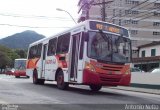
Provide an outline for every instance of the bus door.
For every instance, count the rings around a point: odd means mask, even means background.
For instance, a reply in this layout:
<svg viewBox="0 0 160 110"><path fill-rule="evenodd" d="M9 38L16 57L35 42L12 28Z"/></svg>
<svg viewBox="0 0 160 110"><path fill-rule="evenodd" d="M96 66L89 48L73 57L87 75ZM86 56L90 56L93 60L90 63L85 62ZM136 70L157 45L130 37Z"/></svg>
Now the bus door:
<svg viewBox="0 0 160 110"><path fill-rule="evenodd" d="M81 35L83 34L80 33L78 34L72 35L71 39L72 37L71 44L71 48L70 57L71 55L70 60L70 71L69 69L70 77L70 81L77 82L78 80L78 75L81 70L82 72L82 62L80 62L79 57L80 44L81 40Z"/></svg>
<svg viewBox="0 0 160 110"><path fill-rule="evenodd" d="M41 77L43 77L44 79L45 75L45 64L46 56L47 48L47 44L46 44L44 45L43 46L43 50L42 63L42 72Z"/></svg>

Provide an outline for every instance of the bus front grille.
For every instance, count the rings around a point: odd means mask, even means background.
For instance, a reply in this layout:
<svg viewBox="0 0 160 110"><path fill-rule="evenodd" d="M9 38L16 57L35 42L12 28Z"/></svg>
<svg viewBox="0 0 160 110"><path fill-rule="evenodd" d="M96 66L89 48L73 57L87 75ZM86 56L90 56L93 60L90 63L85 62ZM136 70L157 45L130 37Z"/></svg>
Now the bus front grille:
<svg viewBox="0 0 160 110"><path fill-rule="evenodd" d="M102 81L111 82L120 82L120 78L112 78L100 77L101 82Z"/></svg>
<svg viewBox="0 0 160 110"><path fill-rule="evenodd" d="M124 67L118 66L104 66L100 69L111 71L122 71L120 70Z"/></svg>

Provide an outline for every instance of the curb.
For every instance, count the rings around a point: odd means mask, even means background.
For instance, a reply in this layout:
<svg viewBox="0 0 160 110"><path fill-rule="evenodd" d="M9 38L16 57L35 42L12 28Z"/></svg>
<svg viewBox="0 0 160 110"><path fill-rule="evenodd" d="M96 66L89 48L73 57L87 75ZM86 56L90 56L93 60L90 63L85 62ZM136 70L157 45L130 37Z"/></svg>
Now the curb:
<svg viewBox="0 0 160 110"><path fill-rule="evenodd" d="M160 91L160 85L156 85L148 84L141 84L135 83L131 83L131 85L129 86L134 87L141 88L154 89L159 89Z"/></svg>
<svg viewBox="0 0 160 110"><path fill-rule="evenodd" d="M156 89L140 88L138 87L129 87L119 86L117 87L109 87L112 89L122 90L135 92L146 93L151 94L160 95L160 90Z"/></svg>

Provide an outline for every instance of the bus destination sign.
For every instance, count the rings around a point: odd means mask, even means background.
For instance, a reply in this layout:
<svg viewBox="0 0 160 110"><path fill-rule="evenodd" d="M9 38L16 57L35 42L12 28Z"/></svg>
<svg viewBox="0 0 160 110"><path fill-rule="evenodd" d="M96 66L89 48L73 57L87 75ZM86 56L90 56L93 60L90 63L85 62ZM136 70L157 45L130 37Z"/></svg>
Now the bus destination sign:
<svg viewBox="0 0 160 110"><path fill-rule="evenodd" d="M128 31L125 29L120 27L105 23L100 22L90 21L90 29L95 30L100 30L114 33L121 34L127 37L128 37Z"/></svg>

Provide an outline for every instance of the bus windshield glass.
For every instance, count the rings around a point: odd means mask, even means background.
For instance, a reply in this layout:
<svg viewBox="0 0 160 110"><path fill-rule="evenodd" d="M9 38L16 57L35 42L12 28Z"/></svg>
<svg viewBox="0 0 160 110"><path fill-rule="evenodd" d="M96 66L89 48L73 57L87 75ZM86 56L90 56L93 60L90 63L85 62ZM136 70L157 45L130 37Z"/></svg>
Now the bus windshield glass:
<svg viewBox="0 0 160 110"><path fill-rule="evenodd" d="M127 38L120 36L112 34L109 34L101 32L89 32L88 49L88 57L102 61L122 63L129 63L131 58L131 41Z"/></svg>
<svg viewBox="0 0 160 110"><path fill-rule="evenodd" d="M15 60L15 62L14 66L15 70L25 70L26 68L26 60Z"/></svg>

